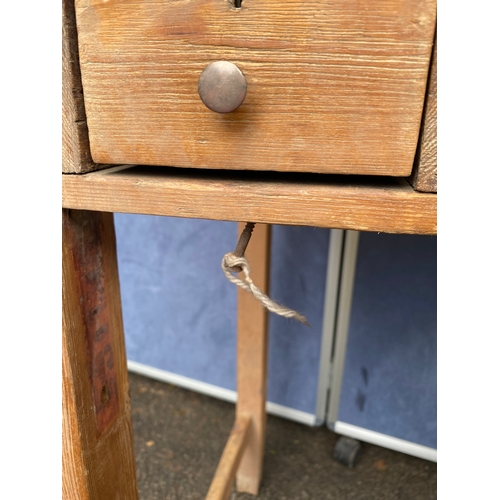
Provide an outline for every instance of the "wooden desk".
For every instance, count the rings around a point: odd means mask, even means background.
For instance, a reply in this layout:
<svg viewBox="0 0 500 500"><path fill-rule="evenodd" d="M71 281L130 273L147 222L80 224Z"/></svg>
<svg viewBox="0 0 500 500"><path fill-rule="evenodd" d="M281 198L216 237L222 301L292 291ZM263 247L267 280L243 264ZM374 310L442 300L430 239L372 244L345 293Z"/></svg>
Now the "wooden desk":
<svg viewBox="0 0 500 500"><path fill-rule="evenodd" d="M68 499L108 500L113 498L137 499L137 491L124 341L112 212L121 212L236 221L250 221L258 223L247 252L255 282L266 292L268 286L269 264L269 224L307 225L331 228L414 234L436 234L436 194L414 191L410 181L419 189L435 191L432 145L435 141L435 117L429 100L426 107L421 143L413 176L408 180L402 178L343 176L331 174L204 170L157 167L112 166L93 163L89 146L79 68L73 5L71 0L63 0L63 7L63 280L63 498ZM267 313L257 301L245 292L238 290L238 400L235 423L207 498L214 500L228 498L235 476L239 491L257 493L261 476L265 429L267 338Z"/></svg>

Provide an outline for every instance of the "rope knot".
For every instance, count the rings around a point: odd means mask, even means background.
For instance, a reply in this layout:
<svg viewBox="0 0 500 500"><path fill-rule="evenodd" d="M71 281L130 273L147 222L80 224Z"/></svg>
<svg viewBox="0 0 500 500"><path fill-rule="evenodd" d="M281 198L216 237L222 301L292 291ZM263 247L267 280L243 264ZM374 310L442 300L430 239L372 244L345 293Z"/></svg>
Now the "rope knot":
<svg viewBox="0 0 500 500"><path fill-rule="evenodd" d="M221 265L223 271L227 279L234 284L239 286L253 295L270 311L287 318L293 318L306 325L310 326L304 316L295 311L277 303L271 299L265 294L255 285L250 277L250 266L247 259L243 256L236 256L232 251L224 255ZM245 278L241 279L232 274L241 271L243 271Z"/></svg>
<svg viewBox="0 0 500 500"><path fill-rule="evenodd" d="M241 257L236 256L233 252L229 252L224 255L223 260L223 270L225 266L226 268L233 273L241 272L243 270L247 269L248 275L250 272L250 267L248 261L245 257L241 256Z"/></svg>

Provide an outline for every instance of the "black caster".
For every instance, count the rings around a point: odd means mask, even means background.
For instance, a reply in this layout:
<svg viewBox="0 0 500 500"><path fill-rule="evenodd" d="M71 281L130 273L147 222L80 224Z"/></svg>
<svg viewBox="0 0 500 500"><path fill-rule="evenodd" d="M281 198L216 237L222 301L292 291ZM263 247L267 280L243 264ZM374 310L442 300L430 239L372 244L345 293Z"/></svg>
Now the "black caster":
<svg viewBox="0 0 500 500"><path fill-rule="evenodd" d="M340 437L337 442L334 449L334 458L340 463L350 468L354 467L359 457L359 453L361 448L361 443L354 439L346 437Z"/></svg>

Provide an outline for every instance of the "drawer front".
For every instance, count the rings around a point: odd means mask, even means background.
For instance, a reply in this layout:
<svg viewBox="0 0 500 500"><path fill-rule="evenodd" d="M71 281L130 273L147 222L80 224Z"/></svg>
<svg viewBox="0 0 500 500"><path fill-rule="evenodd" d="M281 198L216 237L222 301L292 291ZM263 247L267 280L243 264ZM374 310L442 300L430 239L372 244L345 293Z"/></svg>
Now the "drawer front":
<svg viewBox="0 0 500 500"><path fill-rule="evenodd" d="M96 163L163 165L184 167L318 172L405 176L411 173L419 132L435 24L436 0L328 0L308 1L244 0L240 9L225 0L75 0L81 69L92 156ZM198 78L207 65L220 60L233 62L243 73L247 82L247 93L243 104L233 112L222 114L207 109L198 95Z"/></svg>

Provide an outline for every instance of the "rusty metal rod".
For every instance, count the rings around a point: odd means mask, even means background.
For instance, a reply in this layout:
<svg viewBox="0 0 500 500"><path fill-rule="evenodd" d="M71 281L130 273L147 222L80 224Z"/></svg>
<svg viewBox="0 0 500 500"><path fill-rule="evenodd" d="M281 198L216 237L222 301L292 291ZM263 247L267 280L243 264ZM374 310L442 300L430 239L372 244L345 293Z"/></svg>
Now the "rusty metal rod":
<svg viewBox="0 0 500 500"><path fill-rule="evenodd" d="M251 237L253 230L255 226L255 223L247 222L245 227L240 236L237 244L235 249L233 253L236 257L243 257ZM241 272L242 268L239 266L234 266L230 271L237 272Z"/></svg>

